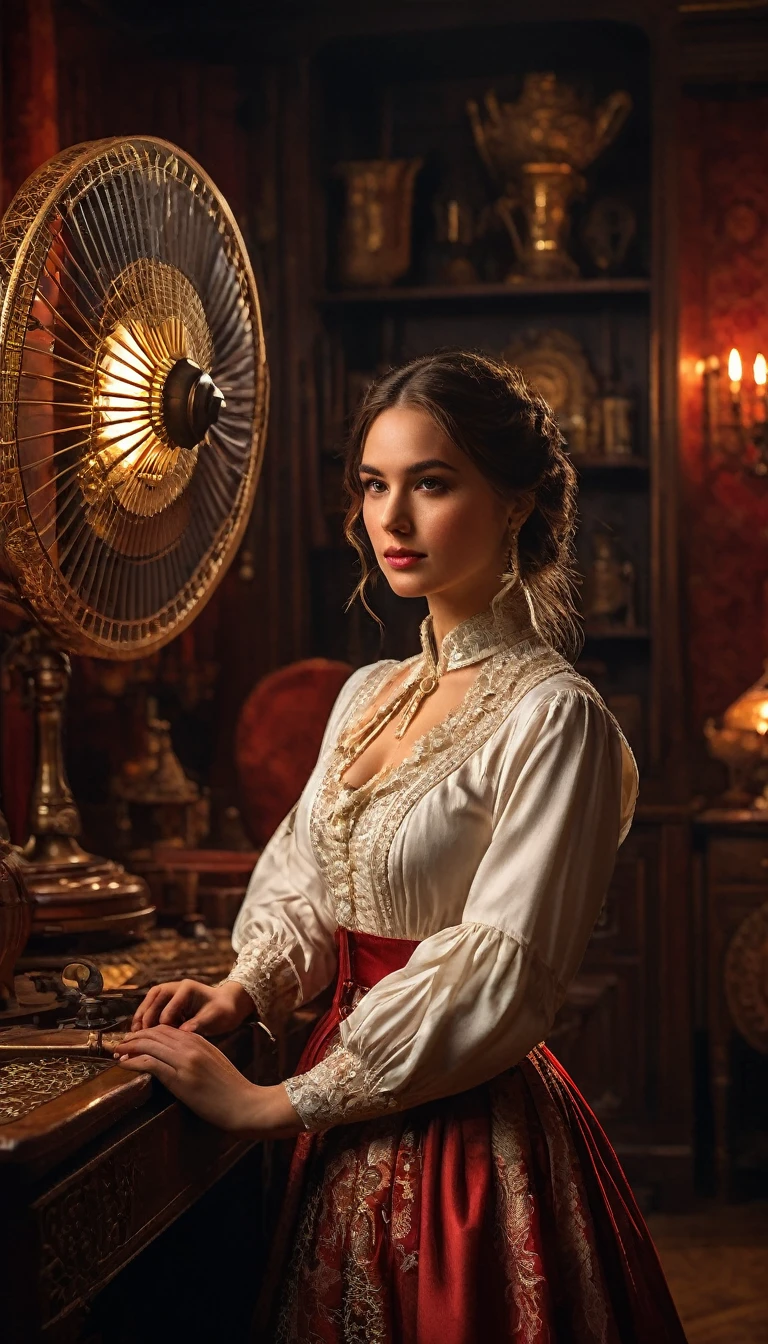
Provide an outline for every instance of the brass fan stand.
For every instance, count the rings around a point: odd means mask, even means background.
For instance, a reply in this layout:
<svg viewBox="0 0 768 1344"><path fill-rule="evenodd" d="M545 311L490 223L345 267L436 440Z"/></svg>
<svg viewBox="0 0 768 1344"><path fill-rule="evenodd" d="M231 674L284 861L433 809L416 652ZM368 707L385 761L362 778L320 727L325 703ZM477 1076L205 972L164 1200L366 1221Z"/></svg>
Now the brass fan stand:
<svg viewBox="0 0 768 1344"><path fill-rule="evenodd" d="M18 629L7 657L25 676L36 718L38 756L31 810L31 835L22 859L33 908L32 933L39 937L123 935L145 929L154 917L144 882L109 860L88 855L79 844L80 818L64 771L62 721L71 653L121 660L148 656L188 627L225 574L247 527L261 466L266 426L268 377L258 294L242 237L227 205L203 169L173 144L143 136L92 142L68 148L38 170L13 198L0 226L0 606L12 608Z"/></svg>
<svg viewBox="0 0 768 1344"><path fill-rule="evenodd" d="M35 932L38 937L66 937L70 935L125 936L141 932L155 924L155 914L146 883L116 862L89 854L78 844L82 821L66 775L63 751L63 716L70 679L70 659L36 626L16 638L5 660L20 671L27 681L36 727L37 757L29 820L30 835L23 852L23 873L27 889L35 904Z"/></svg>

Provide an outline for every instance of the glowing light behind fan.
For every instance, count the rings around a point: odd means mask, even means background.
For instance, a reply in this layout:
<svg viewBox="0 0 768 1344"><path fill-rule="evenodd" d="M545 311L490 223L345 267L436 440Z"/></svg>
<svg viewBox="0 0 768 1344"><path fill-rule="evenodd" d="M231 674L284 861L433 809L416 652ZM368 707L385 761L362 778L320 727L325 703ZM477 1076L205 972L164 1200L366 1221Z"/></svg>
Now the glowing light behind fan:
<svg viewBox="0 0 768 1344"><path fill-rule="evenodd" d="M115 485L140 470L145 480L162 480L162 472L153 473L145 465L149 456L156 457L156 453L147 454L147 440L150 435L156 439L151 413L152 385L160 371L151 374L142 358L139 344L131 331L121 324L106 340L98 369L97 394L94 402L98 426L97 432L102 463L107 471L113 470L116 476ZM135 394L126 393L126 370L137 387Z"/></svg>

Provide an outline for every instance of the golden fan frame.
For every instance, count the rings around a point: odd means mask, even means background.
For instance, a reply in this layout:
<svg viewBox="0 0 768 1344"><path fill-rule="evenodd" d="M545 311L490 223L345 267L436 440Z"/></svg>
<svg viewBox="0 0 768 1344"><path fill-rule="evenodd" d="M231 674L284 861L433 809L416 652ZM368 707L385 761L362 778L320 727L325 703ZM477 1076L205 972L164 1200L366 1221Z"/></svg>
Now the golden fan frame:
<svg viewBox="0 0 768 1344"><path fill-rule="evenodd" d="M0 604L26 627L17 639L16 659L32 691L38 726L38 764L24 874L34 900L33 930L47 934L136 933L154 920L145 885L117 864L85 854L77 840L81 824L62 764L60 722L71 653L121 660L149 656L181 632L209 600L233 559L248 523L262 465L267 419L269 379L258 290L241 233L225 200L200 165L174 145L150 135L99 140L67 148L35 172L14 196L0 226ZM186 409L192 426L192 397L206 381L209 411L195 443L171 431L165 392L177 365L197 378Z"/></svg>
<svg viewBox="0 0 768 1344"><path fill-rule="evenodd" d="M174 145L153 137L131 137L92 142L67 149L37 171L15 195L0 225L0 514L0 568L31 612L67 651L120 659L146 655L160 648L194 619L225 573L247 525L262 464L267 417L268 373L258 291L244 243L231 211L203 169ZM99 330L92 311L82 304L87 343L71 333L73 325L62 313L59 321L61 349L30 354L30 316L47 263L61 235L61 221L105 182L138 176L183 187L205 215L214 221L223 254L235 278L250 334L254 402L247 412L252 423L247 468L240 480L230 514L208 541L196 564L165 602L134 620L115 618L81 596L65 578L44 538L52 529L34 517L23 468L18 428L22 379L58 380L63 387L72 382L73 403L92 416L99 347L110 333ZM70 433L79 432L81 425L56 425L51 452L66 453ZM93 454L89 433L82 444L72 449L81 465ZM86 285L71 262L72 292ZM27 473L39 477L42 463L33 462ZM140 200L135 205L137 231L142 227ZM41 359L31 374L24 360ZM46 358L59 373L45 373ZM138 259L127 256L126 273ZM62 403L51 400L54 417ZM156 261L146 250L140 258ZM119 519L119 506L110 501Z"/></svg>

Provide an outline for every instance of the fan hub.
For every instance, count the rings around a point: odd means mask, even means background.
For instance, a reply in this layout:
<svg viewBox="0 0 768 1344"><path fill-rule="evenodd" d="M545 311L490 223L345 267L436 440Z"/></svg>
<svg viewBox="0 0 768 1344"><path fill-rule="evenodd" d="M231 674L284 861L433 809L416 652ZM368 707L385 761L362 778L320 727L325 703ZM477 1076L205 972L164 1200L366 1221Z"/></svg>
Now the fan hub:
<svg viewBox="0 0 768 1344"><path fill-rule="evenodd" d="M220 412L225 406L224 397L208 373L204 372L196 362L186 357L178 360L167 374L162 393L162 410L166 431L174 446L188 450L197 447L213 424L217 422Z"/></svg>

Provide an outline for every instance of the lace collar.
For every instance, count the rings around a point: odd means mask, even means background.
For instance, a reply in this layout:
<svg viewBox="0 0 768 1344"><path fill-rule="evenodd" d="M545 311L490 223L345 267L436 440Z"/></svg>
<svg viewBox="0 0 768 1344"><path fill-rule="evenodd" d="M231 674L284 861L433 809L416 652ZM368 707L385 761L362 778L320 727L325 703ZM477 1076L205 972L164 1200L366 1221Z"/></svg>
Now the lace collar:
<svg viewBox="0 0 768 1344"><path fill-rule="evenodd" d="M447 672L471 665L513 646L522 640L530 638L535 632L525 591L521 583L515 581L504 586L485 609L455 626L443 639L440 651L440 672ZM432 617L430 613L421 624L420 633L422 648L428 663L436 656Z"/></svg>

